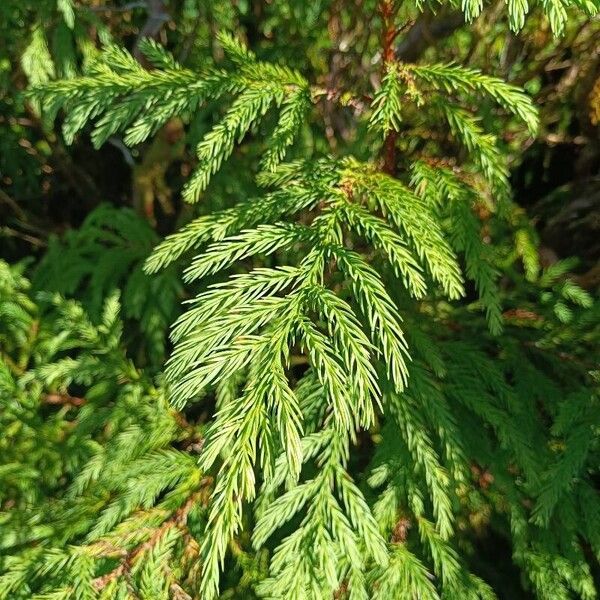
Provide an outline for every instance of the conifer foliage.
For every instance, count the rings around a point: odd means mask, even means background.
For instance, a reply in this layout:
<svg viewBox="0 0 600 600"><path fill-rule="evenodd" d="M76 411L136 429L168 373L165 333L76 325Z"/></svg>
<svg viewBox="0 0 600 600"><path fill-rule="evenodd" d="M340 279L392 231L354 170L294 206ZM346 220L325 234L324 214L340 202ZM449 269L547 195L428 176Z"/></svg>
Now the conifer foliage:
<svg viewBox="0 0 600 600"><path fill-rule="evenodd" d="M542 600L597 597L592 571L600 557L600 499L595 488L599 453L598 373L580 356L565 361L561 341L597 327L598 312L590 295L567 276L569 264L558 263L538 273L534 247L524 259L527 279L512 264L505 277L521 278L509 299L499 278L501 269L528 244L523 229L517 251L489 243L495 231L516 229L506 150L482 109L526 136L537 132L537 112L525 92L499 78L453 64L407 64L383 53L381 80L361 118L371 154L331 156L310 148L302 132L306 122L318 118L321 99L348 105L360 95L352 90L336 96L294 69L259 58L235 36L222 32L217 39L225 59L198 72L184 67L158 43L144 40L140 48L153 68L145 68L124 48L108 45L81 76L46 82L29 93L47 118L64 115L62 130L68 143L91 123L91 137L97 148L117 134L131 147L144 142L175 116L189 123L208 101L224 105L221 116L195 146L197 163L182 192L186 201L203 205L213 178L247 135L257 137L261 150L255 176L258 192L242 201L196 217L156 246L143 267L155 285L142 297L161 296L166 308L147 320L149 330L163 325L179 292L172 265L182 266L182 282L195 294L171 327L169 356L163 373L138 368L125 349L120 316L132 303L113 294L88 307L52 294L34 295L19 269L0 263L1 342L0 390L10 400L2 416L1 513L0 599L33 598L38 600L267 598L274 599L489 599L497 597L473 555L469 521L489 524L509 540L525 586ZM122 217L121 226L111 217L88 223L100 240L122 245L137 236L143 248L129 263L138 265L152 236ZM380 5L382 37L399 31L393 0ZM562 29L566 3L543 3L556 32ZM71 245L73 263L85 265L82 243L93 244L89 231ZM522 27L526 6L512 2L507 5L513 29ZM41 477L46 488L68 488L50 499L36 496ZM462 3L467 20L476 17L482 6ZM11 447L32 449L25 458L11 454ZM492 214L484 232L478 209ZM124 316L143 318L145 303ZM537 312L532 320L520 307L531 303ZM46 430L43 445L35 442L39 428ZM583 355L594 337L581 337Z"/></svg>

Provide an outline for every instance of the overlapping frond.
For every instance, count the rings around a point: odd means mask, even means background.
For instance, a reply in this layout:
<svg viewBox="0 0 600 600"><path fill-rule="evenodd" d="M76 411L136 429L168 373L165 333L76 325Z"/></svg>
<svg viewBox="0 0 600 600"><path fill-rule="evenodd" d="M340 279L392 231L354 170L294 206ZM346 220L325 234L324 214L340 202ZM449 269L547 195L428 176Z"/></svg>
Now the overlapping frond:
<svg viewBox="0 0 600 600"><path fill-rule="evenodd" d="M219 39L226 53L237 69L229 70L213 67L199 73L183 68L164 50L148 40L139 47L155 68L149 71L124 49L115 46L107 47L85 76L46 83L43 87L33 89L31 94L52 117L62 107L68 111L62 130L68 142L90 121L96 122L91 136L97 148L116 134L123 133L125 143L132 145L141 143L174 117L189 117L207 101L225 96L234 97L231 106L222 119L197 146L198 166L193 173L184 191L187 201L196 201L222 163L231 153L236 142L243 138L250 128L260 121L270 107L283 105L279 122L273 134L264 164L272 170L284 156L286 148L293 142L304 115L310 106L310 90L307 82L299 73L285 67L259 61L228 34L222 34Z"/></svg>

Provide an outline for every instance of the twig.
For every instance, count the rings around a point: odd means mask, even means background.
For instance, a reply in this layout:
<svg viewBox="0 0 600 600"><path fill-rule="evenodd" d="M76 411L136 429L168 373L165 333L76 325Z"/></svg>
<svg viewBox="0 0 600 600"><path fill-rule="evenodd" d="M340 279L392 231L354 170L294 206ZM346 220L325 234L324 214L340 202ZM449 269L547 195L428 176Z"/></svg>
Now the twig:
<svg viewBox="0 0 600 600"><path fill-rule="evenodd" d="M30 235L26 234L7 226L3 226L0 230L0 234L10 237L14 237L26 241L32 245L38 247L45 247L48 245L45 241Z"/></svg>
<svg viewBox="0 0 600 600"><path fill-rule="evenodd" d="M20 208L15 200L4 191L0 188L0 201L1 201L9 206L21 220L25 221L27 220L27 216L24 210Z"/></svg>

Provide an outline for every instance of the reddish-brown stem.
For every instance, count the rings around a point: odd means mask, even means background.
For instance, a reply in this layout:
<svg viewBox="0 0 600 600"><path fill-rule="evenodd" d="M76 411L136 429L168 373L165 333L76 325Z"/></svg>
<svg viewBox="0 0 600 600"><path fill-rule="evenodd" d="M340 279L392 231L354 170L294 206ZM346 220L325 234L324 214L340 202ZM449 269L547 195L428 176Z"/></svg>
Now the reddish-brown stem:
<svg viewBox="0 0 600 600"><path fill-rule="evenodd" d="M212 483L212 478L206 478L200 483L203 487L191 495L182 506L175 511L170 518L164 521L162 525L155 530L149 539L139 545L129 552L125 552L123 557L118 566L108 573L95 579L93 583L96 590L101 590L108 585L111 581L120 577L129 572L135 562L146 553L151 550L168 531L175 527L180 528L185 530L188 515L197 503L201 503L203 507L207 504L210 491L209 487Z"/></svg>
<svg viewBox="0 0 600 600"><path fill-rule="evenodd" d="M394 61L394 41L398 33L394 24L394 0L381 0L379 7L383 23L383 37L382 41L383 51L383 60L384 66L388 63Z"/></svg>
<svg viewBox="0 0 600 600"><path fill-rule="evenodd" d="M383 25L382 48L382 57L383 69L384 75L388 64L394 61L395 57L394 48L394 42L398 34L398 31L394 23L394 18L395 14L394 7L394 0L380 0L379 9L381 16ZM387 174L394 175L396 166L396 144L397 132L391 130L387 135L384 142L383 159L384 160L383 169Z"/></svg>

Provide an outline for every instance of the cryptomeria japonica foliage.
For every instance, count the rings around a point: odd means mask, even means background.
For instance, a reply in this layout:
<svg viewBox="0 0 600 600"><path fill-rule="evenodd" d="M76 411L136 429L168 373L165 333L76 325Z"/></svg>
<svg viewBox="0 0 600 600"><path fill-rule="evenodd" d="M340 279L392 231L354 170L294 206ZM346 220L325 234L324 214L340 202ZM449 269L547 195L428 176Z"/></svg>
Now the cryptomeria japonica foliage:
<svg viewBox="0 0 600 600"><path fill-rule="evenodd" d="M307 599L490 599L497 595L474 551L477 531L488 527L508 542L523 586L540 599L596 598L593 572L600 556L600 501L597 490L600 410L595 355L599 319L591 295L569 277L569 262L540 269L534 240L512 198L505 131L512 130L518 142L536 134L537 111L524 91L491 74L447 62L403 62L394 50L403 33L402 12L393 0L363 4L382 43L371 61L374 89L332 89L284 63L258 56L234 34L222 31L215 40L224 56L199 70L184 67L158 43L146 40L139 44L147 65L120 46L107 45L79 76L50 81L32 89L29 96L46 120L61 115L64 139L71 143L88 125L97 148L117 135L130 147L146 142L174 118L189 124L207 103L218 104L217 117L195 146L197 161L182 191L185 200L198 206L198 215L147 253L154 234L135 224L137 217L92 217L69 246L80 273L96 272L81 248L92 239L118 247L135 238L141 250L126 264L142 264L154 286L142 277L119 297L97 293L94 308L50 294L34 297L19 268L0 263L1 342L0 384L5 404L2 421L0 598L145 600L238 598ZM322 104L356 120L356 142L327 153L306 131L320 117ZM244 200L211 205L211 180L237 159L255 178ZM126 351L122 318L140 319L149 355L169 355L163 372L137 364ZM594 2L551 2L540 4L557 35L564 27L568 10L595 12ZM523 27L528 3L509 2L506 8L512 29ZM250 136L259 149L249 162L235 155L237 146ZM177 319L173 305L182 284L194 292ZM151 337L173 317L168 350ZM465 1L462 7L467 22L478 16L483 6ZM111 269L109 261L91 291L102 289ZM62 293L73 293L84 275L74 274ZM40 270L37 288L51 288L48 270Z"/></svg>

